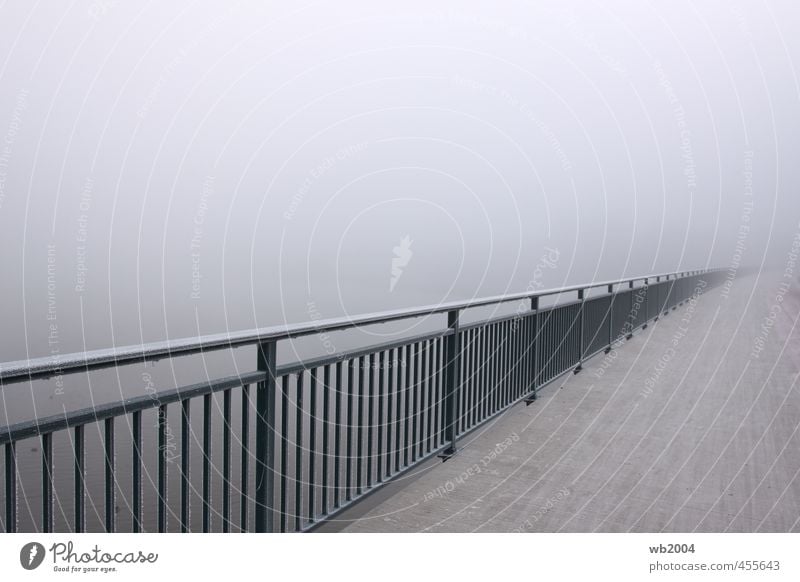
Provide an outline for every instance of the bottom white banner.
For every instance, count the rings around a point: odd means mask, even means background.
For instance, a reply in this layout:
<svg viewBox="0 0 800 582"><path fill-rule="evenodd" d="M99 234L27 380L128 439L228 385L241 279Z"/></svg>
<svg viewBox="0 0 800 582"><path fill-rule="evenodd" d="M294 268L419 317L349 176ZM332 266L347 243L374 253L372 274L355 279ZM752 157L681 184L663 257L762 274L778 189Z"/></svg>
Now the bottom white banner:
<svg viewBox="0 0 800 582"><path fill-rule="evenodd" d="M209 580L248 576L294 580L427 580L439 575L450 580L535 579L591 579L611 577L616 580L800 580L797 555L800 539L797 534L337 534L284 535L264 534L161 534L50 534L46 535L8 534L0 535L0 570L3 580L140 580L155 576L158 580L181 579Z"/></svg>

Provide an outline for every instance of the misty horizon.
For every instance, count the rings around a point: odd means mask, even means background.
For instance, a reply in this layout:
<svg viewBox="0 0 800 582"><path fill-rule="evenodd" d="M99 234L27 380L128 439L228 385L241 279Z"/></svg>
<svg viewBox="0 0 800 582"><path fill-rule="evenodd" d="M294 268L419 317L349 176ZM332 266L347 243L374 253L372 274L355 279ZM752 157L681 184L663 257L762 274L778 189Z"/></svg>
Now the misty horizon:
<svg viewBox="0 0 800 582"><path fill-rule="evenodd" d="M94 1L82 11L55 6L5 10L0 45L7 55L0 88L0 225L4 231L2 361L275 325L523 291L532 283L550 287L654 273L745 265L780 268L799 228L798 169L791 156L800 137L795 38L771 32L799 14L792 3L773 3L765 10L718 2L703 8L671 7L668 14L620 1L604 7L539 7L522 3L485 7L478 3L412 4L388 8L361 2L252 7L178 4L156 8ZM560 259L535 275L537 265L554 249ZM762 67L761 52L768 50L770 67Z"/></svg>

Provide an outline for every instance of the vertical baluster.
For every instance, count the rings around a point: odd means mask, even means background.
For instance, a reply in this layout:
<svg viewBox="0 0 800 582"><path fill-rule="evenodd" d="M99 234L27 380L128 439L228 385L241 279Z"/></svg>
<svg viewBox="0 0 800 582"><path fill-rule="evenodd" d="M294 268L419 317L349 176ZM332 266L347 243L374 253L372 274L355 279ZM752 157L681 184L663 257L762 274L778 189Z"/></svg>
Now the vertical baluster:
<svg viewBox="0 0 800 582"><path fill-rule="evenodd" d="M433 429L432 433L433 437L433 447L438 448L444 440L441 433L440 425L444 423L440 415L444 411L442 391L443 380L442 363L442 338L438 338L434 340L435 353L434 351L434 368L435 372L433 404Z"/></svg>
<svg viewBox="0 0 800 582"><path fill-rule="evenodd" d="M406 360L404 384L405 389L404 406L404 430L405 436L403 446L403 466L406 467L409 465L409 455L410 449L409 445L411 441L411 417L412 413L411 404L412 374L413 364L413 345L405 345Z"/></svg>
<svg viewBox="0 0 800 582"><path fill-rule="evenodd" d="M483 360L483 354L481 349L482 327L474 327L472 335L472 371L473 391L471 423L473 427L479 423L482 415L481 408L483 401L482 396L484 385L482 382Z"/></svg>
<svg viewBox="0 0 800 582"><path fill-rule="evenodd" d="M109 418L104 421L104 428L105 436L104 440L105 448L105 527L107 532L112 533L115 531L116 522L115 518L116 504L115 459L115 443L114 418Z"/></svg>
<svg viewBox="0 0 800 582"><path fill-rule="evenodd" d="M543 334L542 315L540 312L540 300L538 296L531 299L531 309L536 312L533 317L533 348L534 352L533 357L533 390L531 400L536 400L538 391L538 388L541 384L542 365L541 358L541 349Z"/></svg>
<svg viewBox="0 0 800 582"><path fill-rule="evenodd" d="M283 376L281 379L281 458L280 465L281 469L280 502L280 532L288 532L288 484L289 466L288 453L290 444L289 439L289 426L290 376Z"/></svg>
<svg viewBox="0 0 800 582"><path fill-rule="evenodd" d="M434 447L438 449L445 443L445 402L446 398L445 375L444 368L446 361L445 337L440 337L435 340L436 348L435 366L436 372L436 376L434 400ZM463 397L459 408L463 410Z"/></svg>
<svg viewBox="0 0 800 582"><path fill-rule="evenodd" d="M508 371L507 369L508 384L505 397L504 407L509 405L514 399L516 388L517 353L516 350L518 330L516 319L509 319L508 324Z"/></svg>
<svg viewBox="0 0 800 582"><path fill-rule="evenodd" d="M520 371L519 380L519 387L517 399L521 399L526 396L528 390L531 385L532 369L530 353L532 355L532 343L531 338L532 320L530 315L523 315L521 321L521 330L519 350Z"/></svg>
<svg viewBox="0 0 800 582"><path fill-rule="evenodd" d="M17 481L16 458L16 444L12 442L5 444L5 518L6 533L14 533L17 529Z"/></svg>
<svg viewBox="0 0 800 582"><path fill-rule="evenodd" d="M502 364L504 371L504 381L501 405L501 409L505 408L510 400L513 377L513 349L514 333L512 320L508 320L503 323L504 329L504 355Z"/></svg>
<svg viewBox="0 0 800 582"><path fill-rule="evenodd" d="M565 352L565 361L562 370L566 371L574 368L577 351L574 339L578 338L575 332L577 327L576 320L577 319L574 306L571 308L564 308L565 328L564 342L566 347Z"/></svg>
<svg viewBox="0 0 800 582"><path fill-rule="evenodd" d="M359 359L358 399L357 443L356 467L356 493L360 494L362 490L362 471L364 448L363 436L364 424L364 391L365 369L365 359L362 355Z"/></svg>
<svg viewBox="0 0 800 582"><path fill-rule="evenodd" d="M552 314L552 308L539 315L541 322L540 332L541 338L541 346L539 352L540 364L539 369L540 375L536 388L541 388L547 382L550 368L550 360L552 356L552 351L550 341L550 337L553 324L551 320Z"/></svg>
<svg viewBox="0 0 800 582"><path fill-rule="evenodd" d="M385 423L384 425L385 391L386 351L381 351L379 355L378 380L378 389L377 404L378 408L377 419L376 483L380 483L383 479L384 439Z"/></svg>
<svg viewBox="0 0 800 582"><path fill-rule="evenodd" d="M433 448L437 449L444 441L444 401L445 397L444 382L444 371L441 364L444 360L444 338L436 338L433 342L434 349L433 362L434 379L433 384Z"/></svg>
<svg viewBox="0 0 800 582"><path fill-rule="evenodd" d="M226 533L230 532L231 525L230 512L230 488L231 464L231 389L228 389L223 392L223 455L222 478L222 531Z"/></svg>
<svg viewBox="0 0 800 582"><path fill-rule="evenodd" d="M528 334L530 327L530 319L522 314L518 322L517 333L517 389L514 400L518 400L524 396L528 386L528 373L530 360L528 357Z"/></svg>
<svg viewBox="0 0 800 582"><path fill-rule="evenodd" d="M506 406L515 400L518 383L517 384L518 362L518 340L520 331L518 319L514 318L509 321L510 338L509 353L509 388L507 394Z"/></svg>
<svg viewBox="0 0 800 582"><path fill-rule="evenodd" d="M511 380L511 356L512 338L511 321L507 320L502 323L503 336L501 365L502 373L502 389L499 409L502 410L506 406L509 397Z"/></svg>
<svg viewBox="0 0 800 582"><path fill-rule="evenodd" d="M555 318L556 320L554 340L556 358L552 376L554 377L561 373L563 369L564 363L564 310L559 307L555 312Z"/></svg>
<svg viewBox="0 0 800 582"><path fill-rule="evenodd" d="M366 487L371 487L373 480L373 469L374 449L373 434L375 427L375 416L374 412L375 404L375 368L376 358L374 353L369 355L368 390L369 390L367 402L368 410L367 419L367 454Z"/></svg>
<svg viewBox="0 0 800 582"><path fill-rule="evenodd" d="M485 332L485 326L476 328L476 358L475 362L476 368L476 409L475 413L476 425L484 419L485 409L485 398L487 385L485 376L486 370L486 355L484 346Z"/></svg>
<svg viewBox="0 0 800 582"><path fill-rule="evenodd" d="M167 404L161 404L158 410L158 447L157 470L158 493L157 510L158 532L163 533L167 531L167 433Z"/></svg>
<svg viewBox="0 0 800 582"><path fill-rule="evenodd" d="M560 308L555 312L557 325L556 326L555 349L556 357L555 364L555 368L553 372L553 376L557 375L563 370L564 354L564 341L565 335L564 331L563 310L564 309Z"/></svg>
<svg viewBox="0 0 800 582"><path fill-rule="evenodd" d="M503 321L502 326L503 339L502 344L502 357L501 362L502 378L499 409L503 409L508 401L508 397L511 377L510 371L511 371L510 359L511 351L511 337L510 321Z"/></svg>
<svg viewBox="0 0 800 582"><path fill-rule="evenodd" d="M431 340L428 344L427 363L427 369L428 371L426 376L427 394L425 442L423 449L424 453L428 453L432 450L433 436L433 416L434 410L433 405L434 401L435 381L435 376L434 359L436 340Z"/></svg>
<svg viewBox="0 0 800 582"><path fill-rule="evenodd" d="M502 333L502 323L493 323L494 334L493 351L494 355L493 362L494 369L492 413L495 413L499 409L503 370L501 365L502 359L503 340Z"/></svg>
<svg viewBox="0 0 800 582"><path fill-rule="evenodd" d="M53 489L52 466L52 433L41 434L42 460L42 532L49 533L53 531Z"/></svg>
<svg viewBox="0 0 800 582"><path fill-rule="evenodd" d="M490 328L491 334L491 372L492 383L491 387L492 393L489 414L494 414L497 410L498 387L500 375L500 367L498 363L499 358L500 330L497 323L493 323Z"/></svg>
<svg viewBox="0 0 800 582"><path fill-rule="evenodd" d="M335 382L336 387L335 392L334 427L335 431L334 436L334 502L333 507L338 508L341 503L341 438L342 426L341 401L343 389L342 380L342 372L343 364L341 360L336 363Z"/></svg>
<svg viewBox="0 0 800 582"><path fill-rule="evenodd" d="M407 346L403 346L396 349L396 355L398 359L398 365L396 386L397 400L395 423L395 447L394 462L395 472L399 472L402 467L403 432L404 388L405 384L404 379L408 372L407 350Z"/></svg>
<svg viewBox="0 0 800 582"><path fill-rule="evenodd" d="M544 384L550 380L553 374L555 368L557 351L557 342L555 341L558 331L557 310L551 307L546 314L546 335L543 347L542 356L545 360L545 372L542 384Z"/></svg>
<svg viewBox="0 0 800 582"><path fill-rule="evenodd" d="M190 506L190 490L189 485L190 473L190 399L184 399L181 403L181 408L182 412L181 419L181 497L180 530L182 534L190 530L189 516Z"/></svg>
<svg viewBox="0 0 800 582"><path fill-rule="evenodd" d="M576 336L575 332L576 326L576 315L574 307L570 308L565 307L563 310L565 321L564 342L565 348L564 352L565 358L562 371L573 369L575 356L577 351L573 340Z"/></svg>
<svg viewBox="0 0 800 582"><path fill-rule="evenodd" d="M560 351L561 357L558 373L566 371L571 364L570 359L571 355L570 353L568 340L570 335L572 324L569 317L569 311L563 308L559 310L561 318L560 319L560 341L561 347Z"/></svg>
<svg viewBox="0 0 800 582"><path fill-rule="evenodd" d="M495 323L493 326L494 333L493 350L493 365L494 369L493 382L493 390L492 413L496 413L499 409L501 388L503 370L501 364L503 341L501 324Z"/></svg>
<svg viewBox="0 0 800 582"><path fill-rule="evenodd" d="M511 320L507 320L503 325L504 331L503 362L502 361L503 371L503 388L501 404L501 409L505 408L510 399L513 366L512 365L512 359L513 333Z"/></svg>
<svg viewBox="0 0 800 582"><path fill-rule="evenodd" d="M74 497L75 501L74 510L74 531L77 533L82 533L86 531L85 524L85 448L84 425L79 425L74 428ZM133 492L134 514L134 527L137 526L136 515L136 511L140 509L140 499L137 499L136 476L136 469L134 464L134 488ZM134 432L136 429L136 421L134 416ZM134 451L134 462L136 457L136 451Z"/></svg>
<svg viewBox="0 0 800 582"><path fill-rule="evenodd" d="M546 348L544 352L547 362L547 369L546 380L548 381L554 377L557 370L558 360L558 340L559 328L558 311L553 308L547 313L548 324Z"/></svg>
<svg viewBox="0 0 800 582"><path fill-rule="evenodd" d="M555 377L561 371L561 360L562 356L561 345L563 337L561 322L561 309L555 309L551 311L551 318L553 322L551 337L551 347L548 352L552 351L553 355L552 360L552 370L548 375L548 379Z"/></svg>
<svg viewBox="0 0 800 582"><path fill-rule="evenodd" d="M422 372L421 361L424 356L421 343L415 345L415 372L413 388L412 422L411 451L411 459L412 463L417 460L418 438L418 411L420 408L420 386L422 382Z"/></svg>
<svg viewBox="0 0 800 582"><path fill-rule="evenodd" d="M388 388L389 404L387 414L387 443L385 455L385 477L387 478L393 473L392 466L392 451L398 450L399 444L398 433L399 435L399 417L398 413L400 403L398 389L399 389L399 372L398 351L396 347L389 351L389 357L390 367L388 371ZM394 448L390 442L392 438L394 434ZM398 382L394 382L396 377Z"/></svg>
<svg viewBox="0 0 800 582"><path fill-rule="evenodd" d="M482 422L486 416L488 387L487 364L488 364L486 346L486 337L487 327L484 325L478 328L478 339L479 343L478 347L479 353L478 363L479 367L478 386L479 389L478 402L477 423Z"/></svg>
<svg viewBox="0 0 800 582"><path fill-rule="evenodd" d="M615 299L613 291L613 285L608 285L607 291L609 296L609 307L607 316L608 324L608 345L604 353L608 353L611 351L613 343L613 328L614 324L613 321L614 319Z"/></svg>
<svg viewBox="0 0 800 582"><path fill-rule="evenodd" d="M571 342L571 334L573 326L573 322L569 308L561 308L562 320L562 337L561 342L563 347L562 352L562 360L559 372L567 371L572 365L572 354L573 352Z"/></svg>
<svg viewBox="0 0 800 582"><path fill-rule="evenodd" d="M142 519L141 515L142 507L142 434L142 415L141 411L137 411L132 414L132 469L133 479L132 488L133 504L132 529L134 533L138 533L142 531ZM78 427L76 427L76 442L78 437L77 432Z"/></svg>
<svg viewBox="0 0 800 582"><path fill-rule="evenodd" d="M546 373L542 384L550 381L554 374L557 365L558 347L558 342L556 341L558 334L558 311L552 306L547 313L547 337L542 354L546 361L545 369Z"/></svg>
<svg viewBox="0 0 800 582"><path fill-rule="evenodd" d="M423 341L421 353L421 373L419 385L419 434L416 449L417 459L423 455L426 435L425 423L426 417L426 397L429 392L429 369L428 360L430 347L428 341Z"/></svg>
<svg viewBox="0 0 800 582"><path fill-rule="evenodd" d="M345 481L346 493L345 500L348 501L353 497L353 466L353 441L354 419L354 407L355 373L356 363L355 359L350 359L348 363L347 398L346 451L346 470Z"/></svg>
<svg viewBox="0 0 800 582"><path fill-rule="evenodd" d="M547 331L545 323L548 316L537 309L536 314L536 336L533 347L534 351L534 375L536 391L538 393L540 386L544 383L545 355L545 338Z"/></svg>
<svg viewBox="0 0 800 582"><path fill-rule="evenodd" d="M471 410L470 415L470 429L478 423L478 407L480 403L480 385L478 381L481 368L479 345L478 341L480 337L480 328L474 327L470 339L472 345L470 359L470 372L472 380L472 402L470 405Z"/></svg>
<svg viewBox="0 0 800 582"><path fill-rule="evenodd" d="M316 490L315 486L316 474L316 459L317 437L316 431L317 421L317 392L318 368L313 368L310 373L310 399L309 422L309 442L308 451L309 457L308 500L308 518L311 523L316 519Z"/></svg>
<svg viewBox="0 0 800 582"><path fill-rule="evenodd" d="M490 414L494 414L497 410L498 406L499 380L500 376L499 355L499 348L501 341L499 325L495 322L491 327L491 397Z"/></svg>
<svg viewBox="0 0 800 582"><path fill-rule="evenodd" d="M506 325L508 332L506 341L508 354L506 360L508 367L506 370L506 381L505 402L503 402L503 409L510 404L514 399L514 395L517 364L516 359L517 332L515 319L509 319Z"/></svg>
<svg viewBox="0 0 800 582"><path fill-rule="evenodd" d="M459 376L460 396L458 405L455 411L456 433L457 436L463 433L466 427L465 418L468 399L468 379L466 365L467 367L467 354L468 330L462 330L460 344L460 364L458 372ZM434 433L438 425L438 419L436 416L434 420L435 426ZM445 403L443 400L441 409L444 413ZM438 356L437 358L437 370L439 370ZM446 398L446 389L445 389L443 398ZM446 440L443 436L442 443ZM442 424L444 426L444 420Z"/></svg>
<svg viewBox="0 0 800 582"><path fill-rule="evenodd" d="M518 318L518 315L511 321L512 337L512 357L511 362L512 370L512 378L511 389L509 395L509 403L513 402L517 399L520 383L520 367L521 363L520 346L520 336L524 333L522 324L524 320Z"/></svg>
<svg viewBox="0 0 800 582"><path fill-rule="evenodd" d="M521 369L519 379L519 390L517 396L518 399L525 398L532 383L532 359L531 355L533 352L532 348L531 333L532 324L530 315L523 315L521 321L520 349L519 356Z"/></svg>
<svg viewBox="0 0 800 582"><path fill-rule="evenodd" d="M321 495L321 512L323 516L327 515L329 507L329 460L330 456L329 441L330 426L329 419L329 414L331 395L331 373L330 365L324 366L323 385L323 403L322 426L322 472Z"/></svg>
<svg viewBox="0 0 800 582"><path fill-rule="evenodd" d="M539 336L538 359L539 357L538 367L539 377L536 383L537 390L543 386L547 382L547 378L550 368L550 357L552 353L550 346L550 331L553 325L550 319L553 312L551 309L544 312L540 312L537 316L539 320Z"/></svg>
<svg viewBox="0 0 800 582"><path fill-rule="evenodd" d="M303 450L302 446L303 438L303 410L304 388L304 372L297 373L296 392L296 414L295 439L295 531L301 531L302 527L302 495L303 473Z"/></svg>
<svg viewBox="0 0 800 582"><path fill-rule="evenodd" d="M585 344L584 340L585 326L585 321L586 293L584 289L580 289L578 292L578 299L580 302L578 305L579 312L578 313L578 332L579 336L578 341L578 363L574 371L575 373L579 373L582 369L583 360L585 352Z"/></svg>
<svg viewBox="0 0 800 582"><path fill-rule="evenodd" d="M635 326L634 311L634 281L629 281L629 289L628 293L629 297L629 309L628 314L626 318L626 339L628 340L632 339Z"/></svg>
<svg viewBox="0 0 800 582"><path fill-rule="evenodd" d="M517 400L523 396L527 385L527 367L528 363L527 350L528 318L523 316L517 316L520 318L516 320L515 376L516 377L513 402Z"/></svg>
<svg viewBox="0 0 800 582"><path fill-rule="evenodd" d="M468 351L469 331L460 329L458 361L459 360L458 404L457 411L461 411L457 415L458 425L457 436L466 432L468 427L467 418L469 402L468 386L469 380L469 370ZM445 382L446 378L445 373L446 359L446 339L442 337L439 341L439 364L441 391L440 401L441 406L440 423L440 446L446 442L445 427L445 408L447 393Z"/></svg>
<svg viewBox="0 0 800 582"><path fill-rule="evenodd" d="M248 498L249 468L249 417L250 403L249 398L250 386L245 384L242 388L241 415L241 463L240 504L240 531L244 532L248 531L248 511L249 507Z"/></svg>
<svg viewBox="0 0 800 582"><path fill-rule="evenodd" d="M476 329L473 328L468 331L465 339L467 340L466 348L467 362L465 368L467 375L467 392L468 400L466 406L465 430L470 429L474 423L475 401L475 373L476 369L475 360L475 349ZM446 365L446 357L443 365Z"/></svg>
<svg viewBox="0 0 800 582"><path fill-rule="evenodd" d="M210 502L211 492L211 394L205 394L203 401L203 465L202 488L203 501L202 520L202 530L205 534L211 530L211 506Z"/></svg>

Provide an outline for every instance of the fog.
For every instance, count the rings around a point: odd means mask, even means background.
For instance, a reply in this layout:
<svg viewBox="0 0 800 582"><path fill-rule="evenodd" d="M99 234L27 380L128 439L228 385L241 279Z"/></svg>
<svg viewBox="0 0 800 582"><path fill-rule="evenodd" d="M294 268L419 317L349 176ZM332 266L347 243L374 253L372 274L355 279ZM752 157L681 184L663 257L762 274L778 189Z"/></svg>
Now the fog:
<svg viewBox="0 0 800 582"><path fill-rule="evenodd" d="M149 3L98 0L68 4L8 2L0 10L0 220L2 234L2 361L374 311L643 274L745 265L763 268L782 262L799 227L800 88L795 68L800 56L800 41L794 31L800 9L795 1L642 3L637 1L537 3L529 2L377 2Z"/></svg>

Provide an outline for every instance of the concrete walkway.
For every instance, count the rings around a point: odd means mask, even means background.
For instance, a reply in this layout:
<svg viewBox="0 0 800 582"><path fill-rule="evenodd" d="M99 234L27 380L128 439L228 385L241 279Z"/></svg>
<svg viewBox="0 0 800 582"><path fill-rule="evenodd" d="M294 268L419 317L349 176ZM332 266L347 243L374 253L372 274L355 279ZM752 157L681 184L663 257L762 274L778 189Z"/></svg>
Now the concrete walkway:
<svg viewBox="0 0 800 582"><path fill-rule="evenodd" d="M465 441L458 455L395 487L391 497L372 503L366 514L351 518L344 531L395 532L446 531L573 531L682 531L800 531L800 389L797 385L800 337L796 325L800 306L796 294L797 285L782 294L782 273L737 278L726 298L721 286L701 297L695 305L685 304L607 355L600 354L588 362L581 373L546 387L532 406L519 405ZM781 310L774 319L769 312L781 295Z"/></svg>

